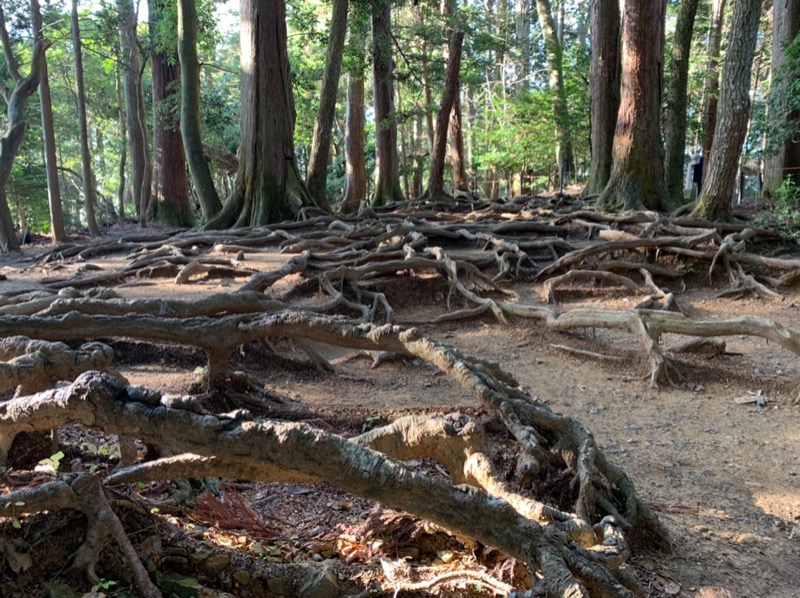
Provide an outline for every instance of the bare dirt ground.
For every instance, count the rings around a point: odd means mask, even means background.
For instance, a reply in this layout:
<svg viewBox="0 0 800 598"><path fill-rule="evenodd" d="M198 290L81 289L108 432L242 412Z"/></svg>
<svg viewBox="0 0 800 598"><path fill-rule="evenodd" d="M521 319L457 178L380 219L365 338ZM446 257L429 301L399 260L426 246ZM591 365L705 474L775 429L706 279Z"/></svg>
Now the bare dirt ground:
<svg viewBox="0 0 800 598"><path fill-rule="evenodd" d="M708 589L727 590L735 598L791 598L800 596L800 407L796 399L800 384L800 358L748 336L729 339L726 355L685 357L680 363L687 380L678 387L651 389L646 364L639 359L637 344L623 332L604 330L558 335L523 319L503 325L485 317L423 328L425 333L469 352L501 362L534 395L546 401L556 411L572 415L588 425L608 457L623 467L671 531L675 551L669 555L634 555L630 564L650 596L712 596ZM316 422L350 434L371 421L388 421L403 413L479 409L473 398L427 365L396 359L371 368L371 360L337 349L320 347L337 369L332 373L320 372L300 354L281 363L265 363L258 351L245 349L239 359L266 379L271 392L303 402ZM373 506L329 488L252 484L239 487L256 511L319 539L320 549L276 540L254 549L254 541L195 520L165 517L166 524L198 537L253 554L263 549L281 558L292 552L295 559L323 560L335 525L357 527ZM160 346L155 350L117 341L118 368L132 382L171 392L186 392L191 382L191 369L202 364L202 357ZM793 328L800 328L800 293L786 293L782 301L718 299L703 279L676 296L689 315L711 319L747 314L768 317ZM115 288L123 297L186 297L227 290L234 281L224 279L179 286L164 278ZM443 310L444 297L434 286L422 284L417 289L394 289L398 322ZM631 308L637 297L595 289L588 292L558 292L561 307ZM21 259L0 261L1 287L31 286L45 274L31 267L30 253ZM528 302L540 304L538 284L520 283L509 289ZM565 345L610 356L608 361L576 356L553 345ZM351 570L369 588L369 578L380 574L373 568L356 565ZM257 268L276 268L287 256L275 254L250 265ZM106 270L117 265L113 257L93 259L91 263ZM239 581L231 582L231 595L248 595ZM57 275L66 278L78 274L68 268ZM6 569L1 583L10 580Z"/></svg>

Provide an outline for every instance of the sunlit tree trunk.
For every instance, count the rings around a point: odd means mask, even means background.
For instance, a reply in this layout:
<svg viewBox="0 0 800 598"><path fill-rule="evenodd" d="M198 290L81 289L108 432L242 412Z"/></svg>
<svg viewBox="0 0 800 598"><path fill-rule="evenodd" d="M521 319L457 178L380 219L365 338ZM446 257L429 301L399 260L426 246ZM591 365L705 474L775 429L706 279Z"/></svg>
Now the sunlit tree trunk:
<svg viewBox="0 0 800 598"><path fill-rule="evenodd" d="M732 32L725 59L714 139L701 194L697 201L695 215L711 220L725 220L730 218L732 198L737 178L738 162L750 114L750 100L749 96L752 66L760 18L762 0L735 0L731 28Z"/></svg>
<svg viewBox="0 0 800 598"><path fill-rule="evenodd" d="M95 234L99 232L95 216L96 194L94 178L91 163L88 134L88 129L82 55L82 46L78 15L78 0L72 0L72 8L71 13L76 91L76 101L78 116L81 156L84 200L87 222L90 233Z"/></svg>
<svg viewBox="0 0 800 598"><path fill-rule="evenodd" d="M177 93L180 72L178 66L176 48L169 50L156 50L151 53L152 96L153 110L153 153L154 157L152 195L150 206L150 218L159 222L173 226L192 226L193 217L189 191L184 148L179 125L174 114L163 108L170 105L169 99ZM154 32L157 19L166 19L164 0L149 0L151 32Z"/></svg>
<svg viewBox="0 0 800 598"><path fill-rule="evenodd" d="M373 90L375 110L376 136L376 151L377 173L374 196L372 201L373 205L380 206L393 202L398 202L404 200L399 180L397 144L397 128L394 101L393 41L391 33L391 0L374 0L373 5L372 27L373 31Z"/></svg>
<svg viewBox="0 0 800 598"><path fill-rule="evenodd" d="M695 17L699 0L682 0L675 29L675 36L670 54L670 78L665 113L665 174L668 197L674 202L683 203L684 171L684 158L686 149L687 99L689 60Z"/></svg>
<svg viewBox="0 0 800 598"><path fill-rule="evenodd" d="M241 7L241 138L236 188L218 215L207 224L207 228L225 228L231 226L259 226L277 222L295 216L302 207L313 205L295 161L294 135L295 113L288 59L285 0L243 0Z"/></svg>
<svg viewBox="0 0 800 598"><path fill-rule="evenodd" d="M449 120L450 160L452 167L452 182L454 189L465 191L469 190L469 183L466 170L466 159L462 113L460 97L460 85L454 99Z"/></svg>
<svg viewBox="0 0 800 598"><path fill-rule="evenodd" d="M350 211L358 209L360 202L366 200L367 192L367 178L365 166L365 84L362 70L361 74L351 72L348 76L348 81L345 142L345 158L346 164L344 197L342 204L342 208Z"/></svg>
<svg viewBox="0 0 800 598"><path fill-rule="evenodd" d="M553 102L556 127L556 155L560 180L564 183L570 180L574 168L574 164L567 98L563 80L563 50L561 42L557 36L551 6L549 0L535 0L540 24L544 38L550 89L554 95Z"/></svg>
<svg viewBox="0 0 800 598"><path fill-rule="evenodd" d="M309 193L319 206L327 209L326 187L328 162L343 56L347 26L348 0L333 0L331 22L327 49L326 60L311 147L307 183Z"/></svg>
<svg viewBox="0 0 800 598"><path fill-rule="evenodd" d="M120 43L122 56L128 139L131 168L132 192L140 224L145 225L150 195L150 183L152 175L142 79L142 56L136 32L136 17L133 0L118 0Z"/></svg>
<svg viewBox="0 0 800 598"><path fill-rule="evenodd" d="M705 79L705 90L703 100L703 127L702 154L704 162L704 172L707 172L710 153L712 148L717 117L717 111L719 88L719 62L726 0L712 0L711 9L711 19L707 42L707 63Z"/></svg>
<svg viewBox="0 0 800 598"><path fill-rule="evenodd" d="M10 178L13 164L22 143L26 126L25 111L28 99L36 90L39 84L43 60L47 46L41 35L41 30L33 32L34 41L29 74L24 77L20 74L18 62L12 48L2 5L0 3L0 32L5 60L5 66L13 82L13 88L0 82L0 91L6 104L6 129L0 140L0 252L5 253L16 251L20 248L6 195L6 186ZM30 0L31 15L41 20L38 0Z"/></svg>
<svg viewBox="0 0 800 598"><path fill-rule="evenodd" d="M622 58L621 97L613 145L613 165L610 179L598 202L607 209L637 209L668 210L673 207L667 196L664 181L663 148L661 140L660 121L664 39L665 0L625 0L622 34Z"/></svg>
<svg viewBox="0 0 800 598"><path fill-rule="evenodd" d="M48 200L50 215L50 234L53 241L58 243L66 238L63 216L63 210L58 170L51 95L46 57L43 57L41 67L42 71L39 86L39 96L41 112L45 165L47 178ZM42 35L43 28L40 16L34 15L32 23L35 31Z"/></svg>
<svg viewBox="0 0 800 598"><path fill-rule="evenodd" d="M178 0L178 52L181 69L181 109L180 130L186 157L195 192L198 198L204 223L213 218L223 208L217 192L203 148L201 133L200 114L200 75L197 51L197 14L194 0Z"/></svg>
<svg viewBox="0 0 800 598"><path fill-rule="evenodd" d="M800 141L796 132L800 126L800 115L797 111L789 113L787 106L789 78L780 72L786 63L786 46L794 40L800 32L800 0L774 0L773 8L772 59L770 73L770 131L779 132L779 139L770 142L771 147L766 159L764 178L764 192L771 194L780 186L786 176L790 176L796 185L800 185ZM790 131L795 133L786 138L785 131Z"/></svg>
<svg viewBox="0 0 800 598"><path fill-rule="evenodd" d="M620 99L620 32L621 20L618 0L591 0L591 59L589 81L591 100L591 153L590 174L582 195L596 195L602 193L610 178L612 165L612 151Z"/></svg>
<svg viewBox="0 0 800 598"><path fill-rule="evenodd" d="M115 87L120 134L120 156L118 168L119 183L117 193L118 210L120 219L123 220L125 216L125 207L127 160L127 131L125 107L122 90L123 85L118 64L115 70Z"/></svg>

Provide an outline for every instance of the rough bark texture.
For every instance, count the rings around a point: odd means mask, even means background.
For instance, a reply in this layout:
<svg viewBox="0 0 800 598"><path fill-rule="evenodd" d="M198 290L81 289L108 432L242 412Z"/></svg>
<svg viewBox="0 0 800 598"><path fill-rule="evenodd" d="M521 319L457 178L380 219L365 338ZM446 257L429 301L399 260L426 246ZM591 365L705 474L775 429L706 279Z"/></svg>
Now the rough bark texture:
<svg viewBox="0 0 800 598"><path fill-rule="evenodd" d="M165 110L165 101L176 94L180 76L175 50L172 48L170 57L167 51L152 51L151 58L152 92L153 112L153 152L154 158L152 196L150 208L150 219L172 226L192 226L193 217L186 171L186 161L182 137L176 115ZM155 29L155 19L163 18L164 4L159 0L149 0L151 30Z"/></svg>
<svg viewBox="0 0 800 598"><path fill-rule="evenodd" d="M467 159L465 151L463 124L460 95L460 85L459 90L454 99L449 121L448 127L450 143L450 160L452 168L452 183L454 189L465 191L469 191L469 182L466 170Z"/></svg>
<svg viewBox="0 0 800 598"><path fill-rule="evenodd" d="M444 184L444 169L446 148L448 133L448 125L455 100L459 91L459 78L462 48L464 36L463 31L454 30L451 36L448 49L449 57L443 95L436 123L433 151L431 158L431 168L428 186L428 194L433 197L443 194Z"/></svg>
<svg viewBox="0 0 800 598"><path fill-rule="evenodd" d="M764 192L771 194L781 185L785 177L790 176L796 185L800 185L800 140L797 135L797 131L800 126L800 114L787 112L787 92L788 78L779 71L786 63L785 46L793 41L800 31L800 0L774 0L773 6L772 60L770 74L770 94L772 99L770 113L770 129L776 131L790 129L794 134L788 139L776 142L772 149L773 153L767 156L764 173Z"/></svg>
<svg viewBox="0 0 800 598"><path fill-rule="evenodd" d="M734 6L731 29L737 34L731 36L724 66L717 122L714 134L714 142L706 169L702 190L694 212L699 216L711 220L726 220L730 218L732 198L736 182L739 158L750 114L750 100L749 96L752 64L756 45L762 0L737 0Z"/></svg>
<svg viewBox="0 0 800 598"><path fill-rule="evenodd" d="M206 223L222 209L222 205L213 182L208 162L203 150L199 108L200 85L197 49L197 18L194 0L178 0L178 52L181 68L181 110L180 129L187 161L195 190L200 204L203 219Z"/></svg>
<svg viewBox="0 0 800 598"><path fill-rule="evenodd" d="M78 114L84 201L87 223L90 233L96 235L99 231L95 216L96 193L89 145L83 70L82 49L78 16L78 0L72 0L71 16L76 92L76 102Z"/></svg>
<svg viewBox="0 0 800 598"><path fill-rule="evenodd" d="M574 164L567 98L563 80L563 48L557 35L550 0L535 0L544 40L550 89L554 96L553 104L556 127L556 156L560 180L564 185L571 179Z"/></svg>
<svg viewBox="0 0 800 598"><path fill-rule="evenodd" d="M683 203L684 171L684 159L686 148L687 100L689 59L695 18L699 0L682 0L676 25L674 42L671 50L670 69L670 80L665 115L665 175L668 196L672 202Z"/></svg>
<svg viewBox="0 0 800 598"><path fill-rule="evenodd" d="M516 73L517 81L522 82L527 80L530 70L530 27L529 0L515 0L515 26L517 49ZM523 88L527 88L530 83L523 83Z"/></svg>
<svg viewBox="0 0 800 598"><path fill-rule="evenodd" d="M290 218L305 206L313 204L296 165L293 139L295 115L287 48L286 15L285 0L243 0L241 10L241 138L236 188L218 216L207 224L207 228L225 228L231 226L262 225Z"/></svg>
<svg viewBox="0 0 800 598"><path fill-rule="evenodd" d="M622 57L621 98L613 144L613 165L610 179L598 203L606 209L640 209L669 210L672 206L667 197L664 181L663 151L660 128L661 95L663 63L665 0L632 1L626 0L622 36Z"/></svg>
<svg viewBox="0 0 800 598"><path fill-rule="evenodd" d="M118 167L119 185L117 191L117 201L120 220L124 220L125 214L125 201L127 188L126 183L127 146L128 148L125 104L122 90L123 86L119 63L117 64L115 70L115 88L118 114L121 146L120 159Z"/></svg>
<svg viewBox="0 0 800 598"><path fill-rule="evenodd" d="M357 209L361 202L366 200L367 194L367 179L365 161L365 94L363 73L351 73L348 78L345 144L345 157L346 161L345 186L342 208L346 210L352 210Z"/></svg>
<svg viewBox="0 0 800 598"><path fill-rule="evenodd" d="M591 96L591 161L589 178L584 190L584 195L594 195L602 193L610 178L612 166L612 153L615 130L620 99L620 17L619 2L615 0L591 0L591 62L589 80Z"/></svg>
<svg viewBox="0 0 800 598"><path fill-rule="evenodd" d="M711 9L711 20L709 28L707 43L707 52L708 56L705 79L705 91L703 99L703 129L702 152L704 163L704 174L708 171L709 159L714 140L717 117L719 86L719 62L726 0L712 0Z"/></svg>
<svg viewBox="0 0 800 598"><path fill-rule="evenodd" d="M39 84L46 45L39 34L34 31L34 42L29 74L24 77L20 74L18 62L13 52L2 6L0 6L0 33L6 65L12 80L12 87L0 82L0 91L6 104L6 131L0 139L0 252L5 253L19 250L19 241L16 236L14 224L6 197L6 186L9 180L13 163L18 153L23 140L25 128L25 110L28 99L36 90ZM40 13L38 0L30 0L31 15Z"/></svg>
<svg viewBox="0 0 800 598"><path fill-rule="evenodd" d="M51 96L46 57L42 61L42 72L39 87L39 96L41 112L45 165L47 177L48 200L50 215L50 236L54 242L61 242L67 237L64 226L62 202L57 164L56 147ZM43 37L43 30L40 16L34 16L33 25L35 32L38 36Z"/></svg>
<svg viewBox="0 0 800 598"><path fill-rule="evenodd" d="M118 0L120 43L122 54L124 88L129 150L131 169L131 188L137 215L141 224L145 224L150 195L150 183L152 175L152 169L147 131L147 123L142 78L143 67L140 46L136 32L136 17L133 0Z"/></svg>
<svg viewBox="0 0 800 598"><path fill-rule="evenodd" d="M332 13L325 65L311 147L307 185L309 193L320 207L327 208L326 188L328 163L343 56L347 26L348 0L332 0Z"/></svg>
<svg viewBox="0 0 800 598"><path fill-rule="evenodd" d="M375 187L372 205L379 206L404 200L399 179L399 163L397 149L397 128L394 99L393 41L391 31L391 0L376 0L373 4L372 26L373 34L373 82L376 130L376 167L377 171Z"/></svg>

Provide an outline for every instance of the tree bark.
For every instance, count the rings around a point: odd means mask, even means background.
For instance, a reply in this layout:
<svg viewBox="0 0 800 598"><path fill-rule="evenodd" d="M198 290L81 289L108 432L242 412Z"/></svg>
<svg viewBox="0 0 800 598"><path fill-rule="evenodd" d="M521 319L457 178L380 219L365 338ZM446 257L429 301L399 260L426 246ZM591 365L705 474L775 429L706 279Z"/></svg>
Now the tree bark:
<svg viewBox="0 0 800 598"><path fill-rule="evenodd" d="M572 147L572 139L569 124L569 113L566 93L563 81L563 47L557 35L550 0L536 0L536 6L544 39L550 90L554 96L553 101L556 130L556 155L560 181L564 184L570 179L574 168L574 159Z"/></svg>
<svg viewBox="0 0 800 598"><path fill-rule="evenodd" d="M684 171L684 160L686 147L687 103L689 61L695 17L699 0L682 0L677 20L670 62L670 80L665 115L665 171L667 194L673 203L683 203Z"/></svg>
<svg viewBox="0 0 800 598"><path fill-rule="evenodd" d="M140 225L145 225L150 195L150 181L152 177L152 169L147 132L147 125L142 78L143 67L140 45L136 32L136 17L133 0L118 0L120 43L124 73L124 86L129 150L131 165L132 192Z"/></svg>
<svg viewBox="0 0 800 598"><path fill-rule="evenodd" d="M673 207L667 196L664 181L663 149L661 140L660 121L664 36L665 0L626 0L622 34L622 57L621 98L613 144L613 165L610 179L598 203L608 209L635 209L668 210Z"/></svg>
<svg viewBox="0 0 800 598"><path fill-rule="evenodd" d="M454 30L451 35L449 45L449 57L444 91L437 119L434 140L434 149L431 159L431 168L428 185L428 197L435 199L444 194L444 167L448 128L448 124L455 100L459 91L459 78L464 31Z"/></svg>
<svg viewBox="0 0 800 598"><path fill-rule="evenodd" d="M303 206L314 205L295 163L294 134L295 114L288 60L285 0L243 0L241 10L241 138L236 188L219 214L205 226L210 229L234 226L257 226L277 222L295 216Z"/></svg>
<svg viewBox="0 0 800 598"><path fill-rule="evenodd" d="M719 61L726 0L712 0L711 13L711 20L709 28L707 43L707 52L708 58L705 79L705 90L703 100L703 130L702 149L704 178L708 168L709 158L713 144L716 123L719 88Z"/></svg>
<svg viewBox="0 0 800 598"><path fill-rule="evenodd" d="M372 202L376 207L390 203L404 201L399 179L397 144L397 127L394 103L393 42L391 31L391 0L376 0L373 4L372 26L373 30L373 90L375 110L376 134L376 151L377 173L374 196Z"/></svg>
<svg viewBox="0 0 800 598"><path fill-rule="evenodd" d="M343 56L347 26L348 0L333 0L331 21L326 58L325 69L323 75L320 97L314 129L309 162L309 170L307 185L309 193L320 207L327 209L326 187L328 163Z"/></svg>
<svg viewBox="0 0 800 598"><path fill-rule="evenodd" d="M42 67L41 80L39 84L39 96L41 112L45 165L47 177L48 200L50 215L50 236L54 242L62 242L66 237L63 216L63 209L57 165L56 147L51 96L46 57L42 61ZM33 26L36 33L43 38L42 18L34 14L33 19ZM96 234L96 223L94 231L89 230Z"/></svg>
<svg viewBox="0 0 800 598"><path fill-rule="evenodd" d="M749 95L752 65L759 26L762 0L737 0L734 5L731 29L735 33L730 39L723 71L718 118L714 133L714 143L707 166L702 190L694 214L709 220L726 220L730 218L732 198L737 176L739 158L750 114L750 100Z"/></svg>
<svg viewBox="0 0 800 598"><path fill-rule="evenodd" d="M88 134L82 53L82 44L80 36L78 13L78 0L72 0L71 18L76 90L76 101L78 116L82 171L84 199L88 229L91 234L98 234L99 230L97 224L95 215L96 195L94 176L92 170Z"/></svg>
<svg viewBox="0 0 800 598"><path fill-rule="evenodd" d="M348 77L347 107L346 118L345 149L346 168L344 197L342 203L342 208L350 211L358 209L360 202L366 200L367 194L367 179L365 163L365 94L363 72L359 73L351 73Z"/></svg>
<svg viewBox="0 0 800 598"><path fill-rule="evenodd" d="M614 134L620 102L620 15L618 0L591 0L591 60L589 80L591 100L591 161L589 178L584 189L583 196L601 194L611 177Z"/></svg>
<svg viewBox="0 0 800 598"><path fill-rule="evenodd" d="M516 71L517 82L527 81L530 70L530 20L528 0L516 0L515 5L515 21L516 39L518 50L517 68ZM529 84L525 83L523 88L527 89Z"/></svg>
<svg viewBox="0 0 800 598"><path fill-rule="evenodd" d="M781 70L787 62L786 46L792 42L800 32L800 0L774 0L773 8L772 59L770 73L770 132L783 132L777 139L768 141L771 147L765 162L764 191L768 194L773 194L780 186L787 175L800 187L800 141L795 133L787 139L785 133L786 129L796 133L800 124L800 115L797 111L789 112L788 105L788 93L789 78Z"/></svg>
<svg viewBox="0 0 800 598"><path fill-rule="evenodd" d="M128 144L127 137L126 114L122 91L123 84L118 63L115 69L115 87L120 133L120 142L121 146L120 159L118 168L119 184L117 192L117 196L118 208L120 220L124 220L125 216L125 207L127 159L127 150Z"/></svg>
<svg viewBox="0 0 800 598"><path fill-rule="evenodd" d="M13 164L22 143L26 126L25 111L28 99L36 90L39 85L43 61L47 45L37 30L33 32L34 41L29 73L26 77L21 76L17 59L13 52L2 5L0 5L0 33L6 65L14 85L12 89L0 82L0 91L6 103L6 131L0 139L0 252L5 253L18 251L20 247L16 234L6 195L6 186L10 178ZM31 15L41 20L38 0L30 0Z"/></svg>
<svg viewBox="0 0 800 598"><path fill-rule="evenodd" d="M164 102L176 94L180 76L175 46L168 50L154 50L151 54L152 99L153 107L153 151L154 157L152 195L150 207L150 218L167 225L181 227L192 226L193 217L189 191L184 148L177 115L164 109L168 104ZM149 0L151 34L154 34L157 19L169 18L165 13L166 4L162 0Z"/></svg>
<svg viewBox="0 0 800 598"><path fill-rule="evenodd" d="M197 18L194 0L178 0L178 52L181 69L181 107L180 130L191 177L200 204L203 221L207 222L222 209L222 204L217 193L207 160L203 150L199 108L200 85L197 49Z"/></svg>
<svg viewBox="0 0 800 598"><path fill-rule="evenodd" d="M460 84L454 99L449 121L450 157L452 168L452 183L454 189L465 191L469 191L469 182L466 171L466 159L463 129L463 122L460 97Z"/></svg>

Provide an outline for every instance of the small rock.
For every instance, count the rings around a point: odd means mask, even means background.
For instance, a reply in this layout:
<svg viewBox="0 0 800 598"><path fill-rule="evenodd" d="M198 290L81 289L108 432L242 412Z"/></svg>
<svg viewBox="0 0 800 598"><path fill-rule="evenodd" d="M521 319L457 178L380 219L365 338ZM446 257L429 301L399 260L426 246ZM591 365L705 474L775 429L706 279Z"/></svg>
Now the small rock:
<svg viewBox="0 0 800 598"><path fill-rule="evenodd" d="M419 551L418 547L414 546L406 546L401 548L397 551L397 555L398 559L403 559L408 558L412 560L418 560L419 556Z"/></svg>
<svg viewBox="0 0 800 598"><path fill-rule="evenodd" d="M163 564L178 568L182 568L189 565L189 559L185 557L172 555L170 556L166 556L162 561Z"/></svg>
<svg viewBox="0 0 800 598"><path fill-rule="evenodd" d="M635 424L631 424L627 426L626 425L626 429L636 431L638 431L642 429L640 425Z"/></svg>
<svg viewBox="0 0 800 598"><path fill-rule="evenodd" d="M250 574L246 571L237 571L232 576L235 582L243 586L248 586L251 582Z"/></svg>
<svg viewBox="0 0 800 598"><path fill-rule="evenodd" d="M700 524L693 526L692 530L698 533L705 533L710 531L709 527L703 524Z"/></svg>
<svg viewBox="0 0 800 598"><path fill-rule="evenodd" d="M218 574L230 566L230 558L225 555L216 555L207 559L201 566L205 573L212 575Z"/></svg>
<svg viewBox="0 0 800 598"><path fill-rule="evenodd" d="M303 580L298 593L299 598L336 598L339 594L338 579L332 567L326 566L321 568L309 565L305 567L307 573L302 578Z"/></svg>
<svg viewBox="0 0 800 598"><path fill-rule="evenodd" d="M736 536L735 539L738 543L744 546L754 546L759 544L760 540L758 536L754 534L750 533L744 533Z"/></svg>
<svg viewBox="0 0 800 598"><path fill-rule="evenodd" d="M601 410L600 409L596 407L592 407L591 409L590 407L589 413L593 415L600 413Z"/></svg>

